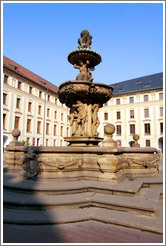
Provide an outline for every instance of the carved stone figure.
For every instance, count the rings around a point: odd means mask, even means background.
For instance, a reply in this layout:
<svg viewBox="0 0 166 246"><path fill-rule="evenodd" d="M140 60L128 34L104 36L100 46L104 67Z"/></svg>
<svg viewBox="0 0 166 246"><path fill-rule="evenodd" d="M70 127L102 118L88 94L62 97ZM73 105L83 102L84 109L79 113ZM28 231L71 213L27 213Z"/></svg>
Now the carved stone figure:
<svg viewBox="0 0 166 246"><path fill-rule="evenodd" d="M30 147L29 147L26 155L23 161L22 165L26 172L25 175L28 178L33 178L38 175L39 170L38 155L34 153L34 148Z"/></svg>
<svg viewBox="0 0 166 246"><path fill-rule="evenodd" d="M85 125L87 118L87 114L85 109L85 105L82 103L80 102L82 101L77 101L77 103L75 104L73 104L73 109L74 107L73 113L70 117L72 128L72 135L83 136L85 135Z"/></svg>
<svg viewBox="0 0 166 246"><path fill-rule="evenodd" d="M78 48L90 48L90 46L92 42L91 39L92 41L92 37L87 30L83 30L80 35L81 36L78 40L79 45Z"/></svg>
<svg viewBox="0 0 166 246"><path fill-rule="evenodd" d="M91 108L92 114L91 113L92 117L92 135L94 136L98 136L99 134L97 131L97 129L100 123L98 116L99 105L98 104L94 104L94 106L93 104Z"/></svg>
<svg viewBox="0 0 166 246"><path fill-rule="evenodd" d="M88 67L89 65L89 60L88 60L84 63L81 59L79 62L79 65L75 64L73 65L74 67L75 68L80 70L80 74L77 75L76 80L87 81L88 81L92 82L93 80L92 73L89 71L93 71L96 69L92 67L93 68Z"/></svg>
<svg viewBox="0 0 166 246"><path fill-rule="evenodd" d="M72 107L72 109L69 116L68 117L69 121L70 119L70 124L72 128L72 137L75 133L77 128L76 124L77 122L77 112L74 107L73 109Z"/></svg>

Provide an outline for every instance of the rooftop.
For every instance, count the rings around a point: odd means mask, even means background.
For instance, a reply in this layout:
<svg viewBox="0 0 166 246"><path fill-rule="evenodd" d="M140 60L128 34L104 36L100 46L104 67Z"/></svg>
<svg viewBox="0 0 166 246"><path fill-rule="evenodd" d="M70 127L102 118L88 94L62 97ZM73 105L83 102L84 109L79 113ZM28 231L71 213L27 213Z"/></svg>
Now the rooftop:
<svg viewBox="0 0 166 246"><path fill-rule="evenodd" d="M54 85L46 80L39 76L27 69L15 62L8 58L4 56L3 57L3 66L8 69L32 81L37 84L50 90L55 93L59 92L58 91L58 87Z"/></svg>
<svg viewBox="0 0 166 246"><path fill-rule="evenodd" d="M162 89L163 87L163 74L162 72L160 73L154 74L137 78L116 83L110 85L114 88L113 93L115 95L121 95L123 94L137 92L142 91L146 91L158 89Z"/></svg>

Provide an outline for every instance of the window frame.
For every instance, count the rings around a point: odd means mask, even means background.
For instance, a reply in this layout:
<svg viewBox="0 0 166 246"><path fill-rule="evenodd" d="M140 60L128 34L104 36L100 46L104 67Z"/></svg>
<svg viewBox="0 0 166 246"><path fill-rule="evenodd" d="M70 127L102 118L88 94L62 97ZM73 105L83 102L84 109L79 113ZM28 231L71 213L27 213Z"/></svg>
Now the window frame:
<svg viewBox="0 0 166 246"><path fill-rule="evenodd" d="M151 127L150 123L145 123L144 125L144 129L145 135L151 135Z"/></svg>

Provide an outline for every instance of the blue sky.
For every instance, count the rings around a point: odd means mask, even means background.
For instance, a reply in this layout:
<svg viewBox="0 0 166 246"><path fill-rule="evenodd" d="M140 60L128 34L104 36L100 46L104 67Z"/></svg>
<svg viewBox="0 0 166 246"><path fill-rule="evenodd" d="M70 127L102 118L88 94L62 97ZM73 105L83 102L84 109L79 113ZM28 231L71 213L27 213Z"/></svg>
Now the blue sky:
<svg viewBox="0 0 166 246"><path fill-rule="evenodd" d="M37 3L30 2L28 3L3 3L3 54L28 69L57 86L68 80L74 80L79 72L67 61L67 57L70 52L78 47L77 41L83 29L88 29L93 38L91 48L100 53L102 57L102 62L96 68L93 73L94 82L110 84L163 71L163 7L162 3L113 3L109 2L105 3L100 2L86 3L56 3L45 3L47 2Z"/></svg>

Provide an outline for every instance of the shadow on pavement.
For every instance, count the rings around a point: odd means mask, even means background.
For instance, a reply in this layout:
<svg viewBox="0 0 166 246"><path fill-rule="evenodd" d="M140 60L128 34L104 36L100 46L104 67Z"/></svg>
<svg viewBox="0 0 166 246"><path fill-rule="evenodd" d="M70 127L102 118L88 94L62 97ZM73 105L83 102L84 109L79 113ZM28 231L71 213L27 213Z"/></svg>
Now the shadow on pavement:
<svg viewBox="0 0 166 246"><path fill-rule="evenodd" d="M49 214L49 210L46 210L46 207L41 204L36 194L35 187L39 181L37 175L39 171L39 167L37 159L38 157L38 148L31 147L27 147L27 153L24 159L22 166L24 170L24 174L22 177L18 174L19 175L14 175L4 170L4 185L3 192L4 206L3 211L4 215L3 238L3 243L59 243L65 240L58 229L56 225L51 225L52 221L51 215ZM45 215L44 220L49 222L48 224L42 225L33 225L36 223L35 218L32 218L35 212L44 211ZM33 204L38 203L38 206L27 205L26 201L30 200ZM33 223L27 224L26 222L26 218L31 218ZM24 189L25 186L31 189Z"/></svg>

